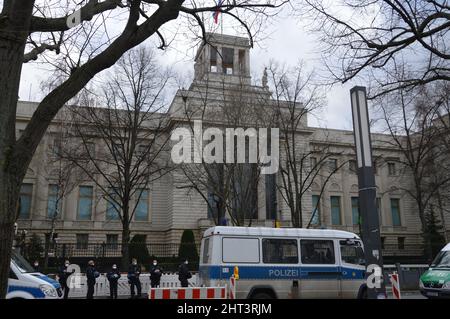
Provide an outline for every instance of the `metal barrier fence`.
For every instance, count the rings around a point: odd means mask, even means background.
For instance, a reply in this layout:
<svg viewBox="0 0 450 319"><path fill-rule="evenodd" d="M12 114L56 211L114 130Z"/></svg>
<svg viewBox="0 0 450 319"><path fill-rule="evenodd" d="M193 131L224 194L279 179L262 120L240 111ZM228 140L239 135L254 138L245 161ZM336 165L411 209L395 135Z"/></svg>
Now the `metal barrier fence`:
<svg viewBox="0 0 450 319"><path fill-rule="evenodd" d="M87 294L86 274L73 274L69 279L74 286L80 286L75 288L71 288L69 294L69 298L85 298ZM100 276L96 281L94 293L94 297L110 297L109 282L106 277L106 274L101 274ZM180 287L180 283L178 279L178 275L174 273L164 273L161 278L160 286L161 288L170 287ZM122 273L122 275L118 282L118 296L130 296L130 287L126 273ZM151 286L149 274L142 274L140 277L143 295L147 294ZM197 275L193 273L189 282L191 286L197 286Z"/></svg>
<svg viewBox="0 0 450 319"><path fill-rule="evenodd" d="M389 275L396 271L398 273L399 277L400 288L403 290L419 290L419 280L421 276L429 267L427 264L403 264L405 265L398 264L393 265L384 265L384 279L386 284L390 285Z"/></svg>

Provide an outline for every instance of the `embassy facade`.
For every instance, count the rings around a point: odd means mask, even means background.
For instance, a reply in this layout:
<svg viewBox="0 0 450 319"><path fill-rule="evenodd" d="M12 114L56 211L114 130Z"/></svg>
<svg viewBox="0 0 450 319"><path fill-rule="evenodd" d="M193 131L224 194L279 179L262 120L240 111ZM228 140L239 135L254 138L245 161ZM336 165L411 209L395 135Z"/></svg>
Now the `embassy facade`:
<svg viewBox="0 0 450 319"><path fill-rule="evenodd" d="M193 117L188 117L186 112L204 105L222 107L224 99L233 99L238 90L248 96L258 96L251 100L257 108L259 101L270 101L272 95L267 84L267 76L263 76L262 85L254 85L250 75L250 46L249 39L227 35L209 34L209 42L200 47L195 58L194 79L189 88L178 90L165 115L179 127L189 127ZM350 131L309 127L305 114L297 133L301 142L298 147L306 149L320 149L325 143L330 154L321 170L330 171L340 168L328 179L326 174L319 175L311 184L302 202L303 219L307 221L312 220L311 227L339 229L359 233L358 192L353 133ZM377 204L381 225L381 233L384 256L399 260L404 257L416 257L422 255L421 225L415 202L404 190L411 184L411 176L400 164L401 152L389 143L390 135L372 134L373 153L376 160L374 166L377 189ZM144 235L147 243L179 243L183 230L193 229L198 243L204 230L215 224L210 208L202 195L186 187L186 177L181 169L174 170L151 183L139 200L138 210L131 225L132 235ZM55 225L58 242L76 243L76 247L83 247L88 243L104 243L113 245L121 242L121 222L107 218L108 204L101 192L92 181L87 180L78 184L61 202L61 213ZM54 201L56 184L48 170L50 152L55 143L55 134L60 124L55 119L37 149L21 190L21 203L18 230L27 230L27 237L37 233L44 240L49 240L51 205ZM282 194L273 184L280 182L279 172L270 178L266 175L260 175L252 205L253 209L251 226L274 227L276 219L283 228L292 226L290 213ZM18 136L30 119L38 104L30 102L18 102L16 128ZM450 230L450 217L444 220L445 228ZM223 126L227 125L225 116L219 116ZM313 163L318 158L311 156L309 160ZM217 117L217 113L212 112L212 117ZM94 149L102 146L93 144ZM281 153L279 161L284 161Z"/></svg>

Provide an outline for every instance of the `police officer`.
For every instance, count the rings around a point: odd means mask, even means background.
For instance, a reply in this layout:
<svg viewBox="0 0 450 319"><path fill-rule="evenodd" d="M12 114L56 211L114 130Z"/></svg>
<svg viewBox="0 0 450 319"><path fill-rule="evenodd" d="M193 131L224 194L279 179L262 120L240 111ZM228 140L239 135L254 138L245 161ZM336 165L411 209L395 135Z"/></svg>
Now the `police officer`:
<svg viewBox="0 0 450 319"><path fill-rule="evenodd" d="M68 284L68 280L70 276L71 275L75 272L75 268L71 271L69 271L68 267L70 266L70 262L69 260L65 260L64 265L60 268L58 273L59 281L61 287L64 291L64 299L68 299L68 297L70 289Z"/></svg>
<svg viewBox="0 0 450 319"><path fill-rule="evenodd" d="M135 286L137 289L137 298L141 298L141 283L139 277L141 272L141 268L139 264L138 266L137 259L133 257L131 265L129 266L128 277L130 286L131 294L131 298L135 298Z"/></svg>
<svg viewBox="0 0 450 319"><path fill-rule="evenodd" d="M86 270L87 284L88 289L87 292L87 299L93 299L95 283L96 283L96 278L98 278L100 274L99 273L96 269L95 266L93 259L88 262L88 266Z"/></svg>
<svg viewBox="0 0 450 319"><path fill-rule="evenodd" d="M178 277L181 284L181 287L188 287L189 284L188 279L190 279L192 276L189 270L188 265L188 261L186 258L183 263L179 265L179 277Z"/></svg>
<svg viewBox="0 0 450 319"><path fill-rule="evenodd" d="M117 299L118 283L118 281L121 276L116 264L115 263L112 267L111 271L107 274L107 278L109 282L110 290L110 299Z"/></svg>
<svg viewBox="0 0 450 319"><path fill-rule="evenodd" d="M150 269L150 274L151 286L152 288L156 288L160 286L160 281L162 274L162 268L158 265L157 260L153 260L153 264Z"/></svg>

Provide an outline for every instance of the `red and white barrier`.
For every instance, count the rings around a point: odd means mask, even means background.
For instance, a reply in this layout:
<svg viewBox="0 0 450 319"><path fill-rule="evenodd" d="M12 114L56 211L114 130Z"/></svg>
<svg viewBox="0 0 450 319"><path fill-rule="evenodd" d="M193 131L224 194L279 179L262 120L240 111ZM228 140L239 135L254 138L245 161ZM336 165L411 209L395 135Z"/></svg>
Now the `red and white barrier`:
<svg viewBox="0 0 450 319"><path fill-rule="evenodd" d="M188 287L186 288L151 288L149 292L149 299L227 299L227 287Z"/></svg>
<svg viewBox="0 0 450 319"><path fill-rule="evenodd" d="M229 299L236 299L236 280L233 275L232 277L231 275L230 280L230 286L229 295Z"/></svg>
<svg viewBox="0 0 450 319"><path fill-rule="evenodd" d="M234 275L230 277L229 290L229 295L228 292L228 286L226 285L223 287L191 287L181 288L177 287L173 288L150 288L148 295L149 299L214 299L236 299L236 280Z"/></svg>
<svg viewBox="0 0 450 319"><path fill-rule="evenodd" d="M390 275L390 279L392 287L392 294L393 292L394 299L401 299L401 295L399 279L397 272L394 272L394 273Z"/></svg>

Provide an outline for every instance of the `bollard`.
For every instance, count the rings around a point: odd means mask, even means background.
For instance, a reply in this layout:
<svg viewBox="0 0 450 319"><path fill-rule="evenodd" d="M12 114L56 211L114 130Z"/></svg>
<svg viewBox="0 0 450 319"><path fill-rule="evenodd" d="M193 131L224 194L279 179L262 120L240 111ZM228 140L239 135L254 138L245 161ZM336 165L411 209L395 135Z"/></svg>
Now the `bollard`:
<svg viewBox="0 0 450 319"><path fill-rule="evenodd" d="M396 299L401 299L401 294L400 287L399 276L397 272L394 272L394 273L390 275L390 279L392 287L392 292L395 300Z"/></svg>

